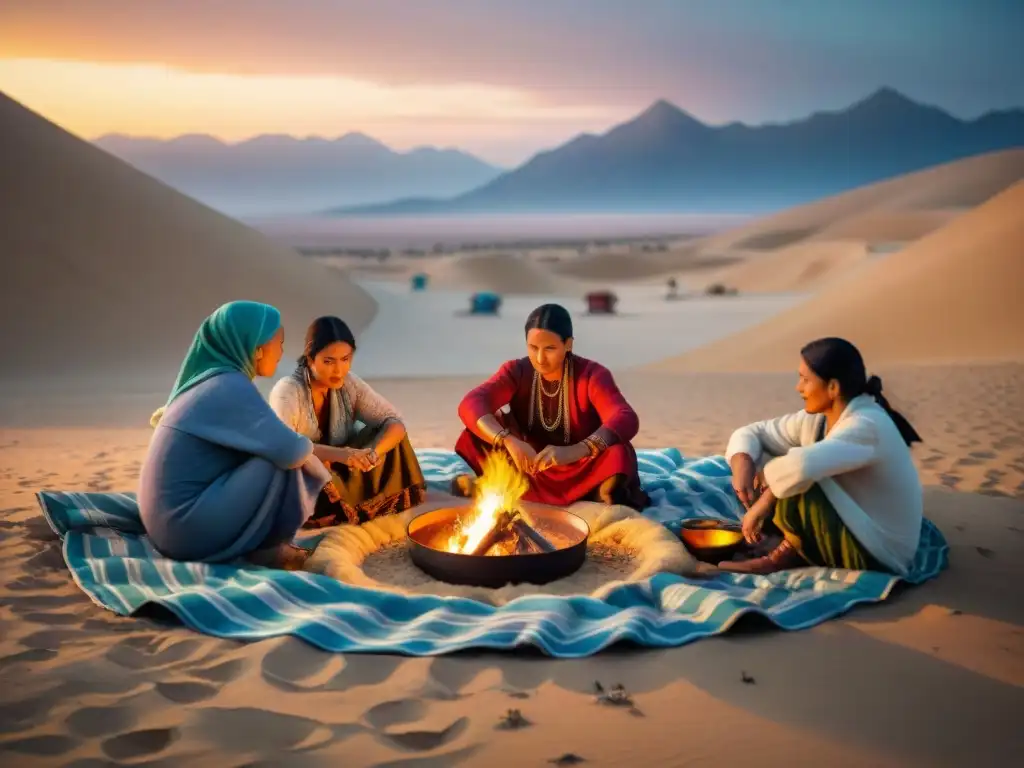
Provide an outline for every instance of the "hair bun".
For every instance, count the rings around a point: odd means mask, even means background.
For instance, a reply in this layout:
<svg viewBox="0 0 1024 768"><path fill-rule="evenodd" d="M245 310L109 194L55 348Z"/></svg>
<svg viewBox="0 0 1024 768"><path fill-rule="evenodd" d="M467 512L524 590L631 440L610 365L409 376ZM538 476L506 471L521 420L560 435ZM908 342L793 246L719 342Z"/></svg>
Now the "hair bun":
<svg viewBox="0 0 1024 768"><path fill-rule="evenodd" d="M875 375L871 375L868 379L865 386L865 393L877 397L881 395L883 386L881 378Z"/></svg>

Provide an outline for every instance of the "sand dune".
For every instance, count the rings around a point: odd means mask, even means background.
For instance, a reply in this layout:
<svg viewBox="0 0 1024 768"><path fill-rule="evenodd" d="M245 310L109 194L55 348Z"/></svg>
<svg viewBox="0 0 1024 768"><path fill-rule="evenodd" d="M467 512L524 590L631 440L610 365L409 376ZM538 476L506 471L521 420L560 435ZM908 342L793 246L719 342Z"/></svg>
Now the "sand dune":
<svg viewBox="0 0 1024 768"><path fill-rule="evenodd" d="M1024 150L1012 150L969 158L864 187L803 206L799 206L711 236L689 240L668 252L656 254L609 252L590 253L546 266L553 273L585 281L633 280L675 276L694 284L690 287L701 289L706 282L723 282L744 292L792 292L812 289L862 263L873 246L909 243L937 230L968 209L978 205L1024 177Z"/></svg>
<svg viewBox="0 0 1024 768"><path fill-rule="evenodd" d="M551 271L564 276L586 281L615 281L644 280L656 277L680 276L685 273L700 273L710 271L742 259L736 256L703 253L688 243L661 253L643 253L603 252L589 253L548 265Z"/></svg>
<svg viewBox="0 0 1024 768"><path fill-rule="evenodd" d="M824 227L808 239L810 243L828 240L859 240L868 244L907 243L918 239L941 227L963 212L961 209L944 209L913 211L900 210L871 209L865 212L846 217Z"/></svg>
<svg viewBox="0 0 1024 768"><path fill-rule="evenodd" d="M700 243L702 250L771 250L814 238L830 240L855 238L871 242L911 241L946 223L951 214L975 207L1020 180L1024 178L1024 149L985 154L941 165L860 188L786 211L704 239Z"/></svg>
<svg viewBox="0 0 1024 768"><path fill-rule="evenodd" d="M854 268L868 263L870 256L868 249L862 242L831 242L811 241L800 243L748 258L733 266L708 276L708 282L719 282L745 293L803 292L815 289Z"/></svg>
<svg viewBox="0 0 1024 768"><path fill-rule="evenodd" d="M1024 283L1024 182L1019 182L994 198L906 248L764 324L675 359L656 364L656 368L676 370L782 370L792 368L800 345L816 337L840 334L860 346L871 365L908 362L1024 360L1024 304L1021 300L1021 287Z"/></svg>
<svg viewBox="0 0 1024 768"><path fill-rule="evenodd" d="M84 376L94 378L98 386L168 388L199 321L222 302L241 298L271 302L283 311L289 355L299 353L303 329L314 316L327 313L341 315L358 329L365 328L376 310L375 301L340 274L271 243L260 234L205 207L66 132L0 94L0 184L5 202L0 221L0 249L5 263L0 298L0 320L6 332L2 381L4 388L78 389Z"/></svg>
<svg viewBox="0 0 1024 768"><path fill-rule="evenodd" d="M490 291L504 295L556 295L565 296L582 295L587 290L578 283L550 273L546 266L528 258L515 254L498 253L480 254L471 253L455 256L438 262L428 269L431 288L472 291Z"/></svg>
<svg viewBox="0 0 1024 768"><path fill-rule="evenodd" d="M860 188L786 211L704 239L700 243L702 250L771 250L813 238L830 239L856 238L871 242L903 241L916 238L947 222L951 214L975 207L1024 178L1024 148L985 154L941 165Z"/></svg>

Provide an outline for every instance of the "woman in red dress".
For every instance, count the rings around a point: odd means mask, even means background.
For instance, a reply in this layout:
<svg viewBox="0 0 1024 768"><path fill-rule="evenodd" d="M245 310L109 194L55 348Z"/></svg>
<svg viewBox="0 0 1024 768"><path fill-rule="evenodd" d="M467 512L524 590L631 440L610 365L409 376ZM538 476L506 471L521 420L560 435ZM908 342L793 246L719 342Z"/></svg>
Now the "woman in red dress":
<svg viewBox="0 0 1024 768"><path fill-rule="evenodd" d="M525 323L527 357L506 362L492 377L469 392L460 403L459 416L466 427L456 443L455 450L479 476L484 458L492 449L505 451L518 468L529 477L530 487L525 500L563 506L582 500L625 505L641 511L650 501L640 486L636 453L630 441L638 432L638 416L619 390L610 372L600 364L574 355L572 320L567 310L558 304L545 304L533 311ZM473 478L466 476L456 479L456 491L469 495Z"/></svg>

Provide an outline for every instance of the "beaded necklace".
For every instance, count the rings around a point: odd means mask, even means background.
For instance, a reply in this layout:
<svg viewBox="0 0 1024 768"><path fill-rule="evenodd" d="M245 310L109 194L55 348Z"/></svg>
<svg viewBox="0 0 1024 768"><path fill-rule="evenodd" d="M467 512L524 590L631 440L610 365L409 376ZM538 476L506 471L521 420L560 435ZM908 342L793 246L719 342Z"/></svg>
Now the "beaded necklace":
<svg viewBox="0 0 1024 768"><path fill-rule="evenodd" d="M564 445L570 445L569 395L573 387L573 366L571 354L567 354L563 366L562 376L553 392L549 392L545 389L544 382L539 373L535 369L532 383L530 399L531 405L528 418L528 428L532 429L535 417L535 412L543 429L548 432L554 432L561 426L563 430ZM558 397L558 405L555 417L550 423L546 419L544 411L544 396L551 397Z"/></svg>

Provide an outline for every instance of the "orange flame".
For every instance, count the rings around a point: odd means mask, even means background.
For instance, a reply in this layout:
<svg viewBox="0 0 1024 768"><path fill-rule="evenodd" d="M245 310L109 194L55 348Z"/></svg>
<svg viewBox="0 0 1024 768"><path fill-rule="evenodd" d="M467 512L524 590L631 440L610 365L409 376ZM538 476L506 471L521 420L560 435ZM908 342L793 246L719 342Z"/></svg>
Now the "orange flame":
<svg viewBox="0 0 1024 768"><path fill-rule="evenodd" d="M467 521L461 518L457 521L456 530L450 538L447 547L448 551L462 553L473 551L493 527L500 513L517 509L521 498L529 488L528 480L515 466L506 454L495 451L488 454L482 465L482 473L475 482L475 501Z"/></svg>

